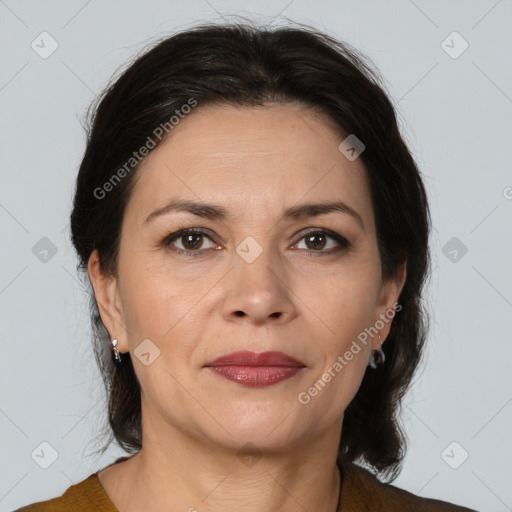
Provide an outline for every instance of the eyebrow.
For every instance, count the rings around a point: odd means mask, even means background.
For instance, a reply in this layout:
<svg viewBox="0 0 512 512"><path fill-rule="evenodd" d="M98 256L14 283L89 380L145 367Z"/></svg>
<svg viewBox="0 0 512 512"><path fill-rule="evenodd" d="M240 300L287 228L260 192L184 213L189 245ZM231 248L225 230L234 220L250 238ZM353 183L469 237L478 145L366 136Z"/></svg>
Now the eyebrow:
<svg viewBox="0 0 512 512"><path fill-rule="evenodd" d="M169 203L162 207L158 208L151 212L144 222L145 226L156 218L171 212L187 212L200 217L214 220L227 221L231 216L228 211L223 206L186 200L173 199ZM352 216L358 223L365 233L366 231L364 224L360 215L352 208L340 201L335 202L302 204L288 208L283 214L282 219L297 220L309 217L313 217L326 214L333 212L340 212Z"/></svg>

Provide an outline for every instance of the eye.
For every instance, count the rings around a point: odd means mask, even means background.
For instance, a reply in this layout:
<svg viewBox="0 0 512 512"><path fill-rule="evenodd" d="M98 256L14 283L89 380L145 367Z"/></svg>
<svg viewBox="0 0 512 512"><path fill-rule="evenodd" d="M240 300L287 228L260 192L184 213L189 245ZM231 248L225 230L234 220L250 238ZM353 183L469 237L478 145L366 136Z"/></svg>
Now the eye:
<svg viewBox="0 0 512 512"><path fill-rule="evenodd" d="M325 253L330 254L350 247L350 243L342 236L329 230L322 229L320 230L310 231L302 236L299 242L300 244L303 239L306 246L305 249L311 253ZM329 246L328 241L329 239L334 240L334 243ZM326 247L332 250L324 250Z"/></svg>
<svg viewBox="0 0 512 512"><path fill-rule="evenodd" d="M191 228L187 229L181 230L166 237L162 243L162 245L167 246L174 245L173 243L176 239L183 247L175 247L174 251L180 253L184 253L195 256L201 254L201 249L210 249L213 247L204 247L204 238L208 239L212 244L213 242L212 238L203 230L198 228Z"/></svg>
<svg viewBox="0 0 512 512"><path fill-rule="evenodd" d="M211 236L207 234L205 230L200 228L183 229L168 236L162 241L162 245L166 247L173 246L173 251L193 256L197 256L209 249L213 249L215 245ZM327 254L331 254L349 248L351 244L342 236L334 232L323 229L318 229L304 233L295 246L299 245L303 239L306 246L304 249L310 253ZM206 238L212 244L208 247L204 247L204 241ZM330 246L328 240L332 240ZM176 245L181 243L181 247ZM327 247L328 250L323 250Z"/></svg>

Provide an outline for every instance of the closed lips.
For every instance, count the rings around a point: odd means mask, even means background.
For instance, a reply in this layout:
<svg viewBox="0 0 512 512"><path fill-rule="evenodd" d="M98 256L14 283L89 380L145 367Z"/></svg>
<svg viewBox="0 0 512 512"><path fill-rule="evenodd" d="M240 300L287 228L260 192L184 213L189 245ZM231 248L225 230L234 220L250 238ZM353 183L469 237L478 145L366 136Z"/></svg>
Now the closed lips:
<svg viewBox="0 0 512 512"><path fill-rule="evenodd" d="M241 351L239 352L234 352L218 358L205 364L205 366L241 366L268 367L272 366L293 367L305 367L304 363L283 352L273 351L269 351L261 353L257 353L248 351Z"/></svg>

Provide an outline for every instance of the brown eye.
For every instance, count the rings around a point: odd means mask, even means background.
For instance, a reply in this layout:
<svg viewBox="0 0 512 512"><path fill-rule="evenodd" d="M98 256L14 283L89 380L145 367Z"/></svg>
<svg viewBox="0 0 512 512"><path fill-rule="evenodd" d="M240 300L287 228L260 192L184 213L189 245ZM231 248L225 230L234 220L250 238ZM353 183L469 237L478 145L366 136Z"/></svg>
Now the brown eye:
<svg viewBox="0 0 512 512"><path fill-rule="evenodd" d="M305 241L306 249L312 253L314 252L323 253L332 253L343 249L347 249L351 244L343 237L336 233L324 230L320 230L318 231L313 231L308 233L302 237L299 243L303 240ZM331 250L323 250L327 248ZM329 240L334 241L329 243Z"/></svg>
<svg viewBox="0 0 512 512"><path fill-rule="evenodd" d="M305 237L306 245L309 249L322 249L325 247L326 243L326 236L322 234L311 234L313 235L308 235Z"/></svg>
<svg viewBox="0 0 512 512"><path fill-rule="evenodd" d="M162 242L162 245L167 246L174 246L174 251L197 255L212 247L204 247L205 240L209 240L213 246L213 242L211 237L201 230L191 229L186 229L170 235Z"/></svg>
<svg viewBox="0 0 512 512"><path fill-rule="evenodd" d="M193 233L194 234L184 235L181 237L182 243L185 249L188 250L192 250L200 248L202 244L202 235Z"/></svg>

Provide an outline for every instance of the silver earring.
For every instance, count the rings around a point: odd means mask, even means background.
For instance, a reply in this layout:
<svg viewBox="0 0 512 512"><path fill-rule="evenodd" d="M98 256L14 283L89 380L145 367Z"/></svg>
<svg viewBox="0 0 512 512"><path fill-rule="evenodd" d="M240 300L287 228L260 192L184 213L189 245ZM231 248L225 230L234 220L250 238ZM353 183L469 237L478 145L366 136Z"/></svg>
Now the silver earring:
<svg viewBox="0 0 512 512"><path fill-rule="evenodd" d="M378 350L372 350L372 352L368 365L374 369L376 369L380 367L384 364L385 360L385 355L382 346L381 336L379 335L380 346Z"/></svg>
<svg viewBox="0 0 512 512"><path fill-rule="evenodd" d="M117 339L113 339L111 342L113 347L113 357L114 363L119 364L121 363L121 358L119 350L117 348L118 341Z"/></svg>

